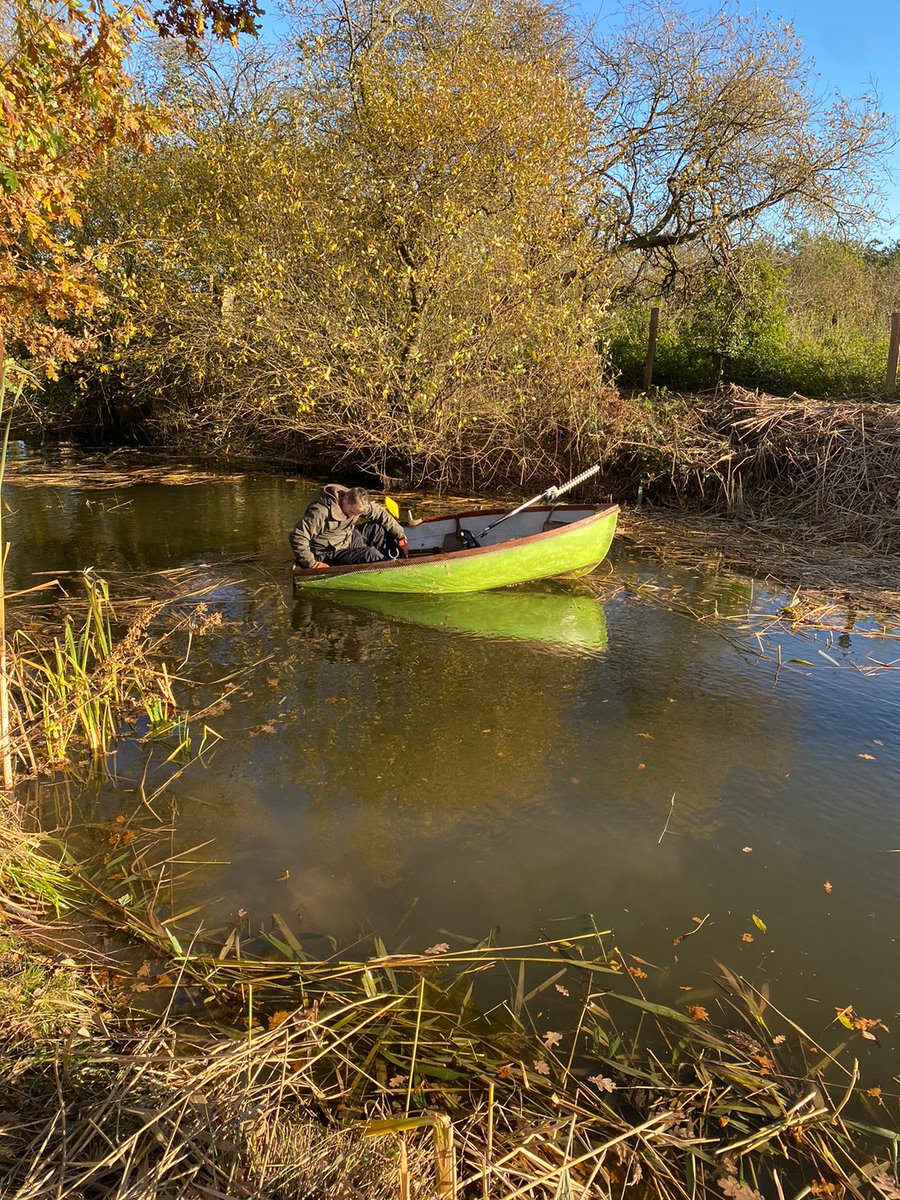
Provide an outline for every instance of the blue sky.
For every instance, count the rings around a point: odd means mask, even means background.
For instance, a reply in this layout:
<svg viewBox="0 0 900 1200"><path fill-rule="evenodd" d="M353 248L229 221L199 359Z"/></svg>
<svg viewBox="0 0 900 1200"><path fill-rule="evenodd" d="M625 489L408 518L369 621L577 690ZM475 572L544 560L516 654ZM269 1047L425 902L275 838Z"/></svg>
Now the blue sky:
<svg viewBox="0 0 900 1200"><path fill-rule="evenodd" d="M850 96L866 91L873 80L881 97L883 108L900 121L900 4L895 0L787 0L781 5L774 5L768 10L792 21L808 52L815 61L823 88ZM890 162L894 178L879 234L886 241L900 240L900 149L895 149Z"/></svg>

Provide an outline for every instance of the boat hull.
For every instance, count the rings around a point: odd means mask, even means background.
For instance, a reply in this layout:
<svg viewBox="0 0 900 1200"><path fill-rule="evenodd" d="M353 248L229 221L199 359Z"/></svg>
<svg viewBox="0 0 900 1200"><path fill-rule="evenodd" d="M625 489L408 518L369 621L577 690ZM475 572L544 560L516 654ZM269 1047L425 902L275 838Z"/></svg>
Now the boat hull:
<svg viewBox="0 0 900 1200"><path fill-rule="evenodd" d="M371 591L414 594L457 594L501 588L534 580L574 574L583 574L597 566L607 554L615 532L618 508L613 504L576 520L564 521L567 510L560 507L535 510L534 518L545 518L554 526L529 535L475 548L361 565L294 572L294 590ZM494 514L482 512L475 515L469 513L466 523L489 521ZM421 525L412 532L420 535Z"/></svg>

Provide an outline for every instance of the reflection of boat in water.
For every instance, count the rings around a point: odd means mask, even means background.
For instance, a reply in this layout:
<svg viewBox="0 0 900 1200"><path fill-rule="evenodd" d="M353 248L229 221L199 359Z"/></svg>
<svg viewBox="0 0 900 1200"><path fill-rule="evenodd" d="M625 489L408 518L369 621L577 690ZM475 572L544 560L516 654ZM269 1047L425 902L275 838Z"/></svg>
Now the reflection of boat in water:
<svg viewBox="0 0 900 1200"><path fill-rule="evenodd" d="M320 600L331 608L364 610L404 622L466 633L488 639L515 640L593 651L604 649L608 643L604 609L594 597L560 591L515 589L508 591L491 591L452 595L404 595L393 593L355 592Z"/></svg>

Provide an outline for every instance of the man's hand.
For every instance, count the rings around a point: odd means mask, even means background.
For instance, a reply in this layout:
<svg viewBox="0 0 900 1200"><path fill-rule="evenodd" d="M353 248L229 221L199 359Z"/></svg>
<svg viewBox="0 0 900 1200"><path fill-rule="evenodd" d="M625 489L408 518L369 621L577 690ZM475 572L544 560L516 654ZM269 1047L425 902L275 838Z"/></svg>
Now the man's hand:
<svg viewBox="0 0 900 1200"><path fill-rule="evenodd" d="M400 554L402 557L407 558L409 554L408 541L404 536L403 538L399 539L397 543Z"/></svg>
<svg viewBox="0 0 900 1200"><path fill-rule="evenodd" d="M328 564L320 561L315 561L310 569L328 569Z"/></svg>

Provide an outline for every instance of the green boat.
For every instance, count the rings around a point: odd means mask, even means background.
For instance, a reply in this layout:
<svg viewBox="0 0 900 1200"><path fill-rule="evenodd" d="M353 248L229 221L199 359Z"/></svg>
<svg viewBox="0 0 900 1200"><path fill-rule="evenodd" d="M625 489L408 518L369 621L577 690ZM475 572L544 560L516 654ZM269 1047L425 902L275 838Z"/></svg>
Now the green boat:
<svg viewBox="0 0 900 1200"><path fill-rule="evenodd" d="M394 593L356 592L333 597L309 598L305 603L328 604L369 612L404 623L451 631L489 640L525 642L570 651L599 652L607 647L607 627L603 608L594 596L574 594L563 589L549 591L546 583L538 586L546 590L524 589L450 595L405 595Z"/></svg>
<svg viewBox="0 0 900 1200"><path fill-rule="evenodd" d="M432 594L451 594L483 591L546 578L583 575L598 565L607 554L615 532L619 506L612 505L596 508L572 505L549 505L528 508L499 523L504 510L471 512L429 519L404 529L410 550L407 558L327 569L294 569L294 589ZM497 527L485 533L483 527L497 517Z"/></svg>

